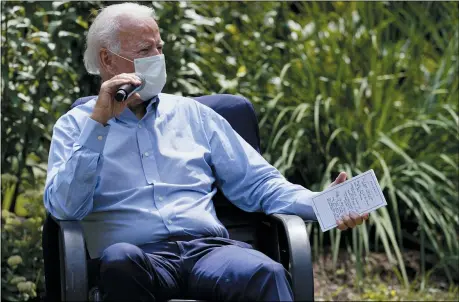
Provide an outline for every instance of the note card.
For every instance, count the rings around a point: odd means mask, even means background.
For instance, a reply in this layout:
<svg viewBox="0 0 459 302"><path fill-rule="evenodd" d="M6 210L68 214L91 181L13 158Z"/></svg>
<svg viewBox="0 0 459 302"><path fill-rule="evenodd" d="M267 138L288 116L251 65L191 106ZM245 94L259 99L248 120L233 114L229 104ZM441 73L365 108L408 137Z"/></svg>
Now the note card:
<svg viewBox="0 0 459 302"><path fill-rule="evenodd" d="M337 227L336 220L341 219L342 216L348 214L352 211L361 215L365 213L369 213L379 208L387 205L386 201L373 170L370 170L338 185L329 188L315 195L312 199L314 210L323 233L333 228Z"/></svg>

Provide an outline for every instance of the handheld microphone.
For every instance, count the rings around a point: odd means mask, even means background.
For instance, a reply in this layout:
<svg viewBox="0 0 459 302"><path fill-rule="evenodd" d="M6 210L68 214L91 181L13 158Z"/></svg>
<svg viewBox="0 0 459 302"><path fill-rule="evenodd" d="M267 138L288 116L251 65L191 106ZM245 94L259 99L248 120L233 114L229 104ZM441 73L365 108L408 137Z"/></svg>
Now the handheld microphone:
<svg viewBox="0 0 459 302"><path fill-rule="evenodd" d="M140 78L141 82L140 86L138 86L128 83L130 84L125 84L119 87L115 95L115 100L119 102L122 102L129 98L133 93L137 91L142 89L145 85L145 79L142 75L137 73L136 75Z"/></svg>

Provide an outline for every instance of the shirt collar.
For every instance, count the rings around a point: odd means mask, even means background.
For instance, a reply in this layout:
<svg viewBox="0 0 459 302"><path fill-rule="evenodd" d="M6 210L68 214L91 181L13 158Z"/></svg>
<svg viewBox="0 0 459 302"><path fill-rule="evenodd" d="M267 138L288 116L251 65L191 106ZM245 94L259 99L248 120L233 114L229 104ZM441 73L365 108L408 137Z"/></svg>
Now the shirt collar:
<svg viewBox="0 0 459 302"><path fill-rule="evenodd" d="M160 101L158 94L156 97L155 95L152 99L151 98L147 107L147 113L150 112L150 111L155 109L156 110Z"/></svg>

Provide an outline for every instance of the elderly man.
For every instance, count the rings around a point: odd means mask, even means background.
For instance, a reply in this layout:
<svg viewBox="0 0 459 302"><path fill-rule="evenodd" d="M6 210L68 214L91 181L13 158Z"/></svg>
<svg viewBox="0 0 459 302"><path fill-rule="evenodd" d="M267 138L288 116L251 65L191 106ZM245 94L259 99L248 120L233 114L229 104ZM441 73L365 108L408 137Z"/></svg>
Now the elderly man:
<svg viewBox="0 0 459 302"><path fill-rule="evenodd" d="M285 301L292 300L292 292L288 280L288 274L283 267L247 244L229 239L228 232L216 217L212 199L216 191L212 186L215 182L233 204L244 210L298 215L305 219L316 219L309 200L313 192L289 182L235 132L225 120L211 109L191 99L160 93L166 81L165 64L160 33L151 8L133 3L111 5L102 10L90 28L87 37L87 47L84 58L88 72L100 75L103 82L97 99L75 108L60 118L54 127L44 199L47 210L58 219L82 220L86 241L91 258L100 258L100 285L105 301L149 301L171 299L186 292L195 299ZM113 100L117 89L124 84L141 85L141 80L135 73L143 75L145 84L124 102ZM342 218L338 227L343 230L361 224L369 215ZM345 181L346 175L342 172L333 184Z"/></svg>

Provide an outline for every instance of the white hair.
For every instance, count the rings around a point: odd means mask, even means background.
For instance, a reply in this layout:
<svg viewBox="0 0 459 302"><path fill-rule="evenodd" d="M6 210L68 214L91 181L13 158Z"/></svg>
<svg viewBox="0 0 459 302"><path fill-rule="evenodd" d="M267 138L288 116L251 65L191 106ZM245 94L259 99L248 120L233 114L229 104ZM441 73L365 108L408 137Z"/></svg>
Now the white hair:
<svg viewBox="0 0 459 302"><path fill-rule="evenodd" d="M100 74L100 69L99 52L102 47L109 49L115 53L119 53L120 49L120 43L118 38L118 34L120 23L120 17L132 17L137 19L142 18L155 18L155 13L153 8L135 3L126 2L126 3L111 5L106 7L101 10L90 27L86 39L86 47L84 55L84 63L87 71L91 74Z"/></svg>

